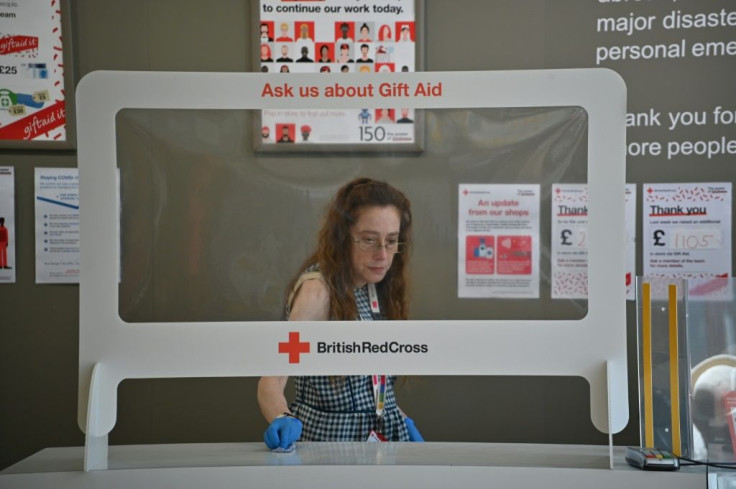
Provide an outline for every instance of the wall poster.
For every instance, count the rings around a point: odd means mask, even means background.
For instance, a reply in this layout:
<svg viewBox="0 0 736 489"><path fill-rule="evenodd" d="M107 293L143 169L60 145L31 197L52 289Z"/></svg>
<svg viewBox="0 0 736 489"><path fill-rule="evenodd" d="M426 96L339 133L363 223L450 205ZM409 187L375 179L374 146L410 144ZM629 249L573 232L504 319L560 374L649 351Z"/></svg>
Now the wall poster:
<svg viewBox="0 0 736 489"><path fill-rule="evenodd" d="M14 205L15 201L14 188L15 183L14 174L14 167L0 167L0 283L15 283L16 264L15 229L15 214Z"/></svg>
<svg viewBox="0 0 736 489"><path fill-rule="evenodd" d="M35 177L36 283L78 283L80 262L79 247L79 185L78 168L35 168Z"/></svg>
<svg viewBox="0 0 736 489"><path fill-rule="evenodd" d="M36 141L64 142L68 141L67 128L67 112L72 112L66 103L65 80L65 63L71 63L71 59L66 59L69 50L64 48L63 42L66 37L63 33L68 31L62 28L62 13L66 13L66 4L63 10L61 0L40 1L10 1L0 3L0 142L5 143Z"/></svg>
<svg viewBox="0 0 736 489"><path fill-rule="evenodd" d="M289 0L260 0L258 16L257 69L264 73L356 73L413 72L421 68L419 46L421 19L417 11L421 3L411 0L390 0L359 2L352 0L296 1ZM391 106L377 109L333 109L327 110L267 109L260 112L259 130L255 138L258 151L290 151L355 149L366 150L418 151L421 147L418 135L421 124L413 108ZM325 96L339 98L360 98L380 93L385 96L410 96L409 87L398 83L374 85L344 84L336 83L326 89ZM294 93L279 85L270 93L263 93L263 97L309 97L311 93ZM437 87L426 87L428 91L442 89Z"/></svg>
<svg viewBox="0 0 736 489"><path fill-rule="evenodd" d="M458 227L458 298L539 298L540 210L540 186L536 184L459 184Z"/></svg>
<svg viewBox="0 0 736 489"><path fill-rule="evenodd" d="M551 298L556 299L588 299L588 263L587 240L588 218L588 188L586 184L553 184L552 190L551 258ZM626 294L627 300L635 300L636 203L636 184L626 184L625 191L626 264L625 277Z"/></svg>
<svg viewBox="0 0 736 489"><path fill-rule="evenodd" d="M731 250L732 219L731 214L732 182L711 183L691 183L643 184L643 244L644 276L688 279L689 297L706 296L711 299L717 299L714 288L723 288L724 293L730 294L725 287L730 281L718 280L732 275Z"/></svg>

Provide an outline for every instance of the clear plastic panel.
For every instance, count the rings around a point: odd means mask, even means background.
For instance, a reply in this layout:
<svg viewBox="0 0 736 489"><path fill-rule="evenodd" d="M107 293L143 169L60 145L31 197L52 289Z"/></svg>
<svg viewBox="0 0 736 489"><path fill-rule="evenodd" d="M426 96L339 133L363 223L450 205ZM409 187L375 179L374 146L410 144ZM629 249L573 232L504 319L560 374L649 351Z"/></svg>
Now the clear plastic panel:
<svg viewBox="0 0 736 489"><path fill-rule="evenodd" d="M689 281L688 298L688 339L691 355L692 397L692 416L694 427L696 456L700 459L706 459L715 462L736 462L734 454L736 449L736 300L733 293L734 278L712 278Z"/></svg>
<svg viewBox="0 0 736 489"><path fill-rule="evenodd" d="M641 447L665 449L679 456L693 457L692 428L690 412L690 370L687 311L687 280L659 277L637 277L637 324Z"/></svg>
<svg viewBox="0 0 736 489"><path fill-rule="evenodd" d="M581 107L416 110L424 146L420 152L392 151L370 152L360 145L315 151L299 151L259 153L254 148L260 128L256 111L124 109L117 114L117 155L121 178L121 281L119 289L119 314L126 322L280 320L286 285L315 245L316 233L326 204L340 186L359 175L385 180L405 192L411 201L414 215L414 249L411 260L411 319L580 319L587 314L587 300L550 299L550 194L553 183L587 183L588 116ZM539 299L458 298L458 184L538 184L540 189L539 257Z"/></svg>
<svg viewBox="0 0 736 489"><path fill-rule="evenodd" d="M682 444L681 455L701 461L735 463L736 436L736 302L733 292L733 278L688 279L637 277L637 302L641 445L676 451L673 440L672 354L671 329L674 320L677 327L677 383ZM670 298L668 288L673 285L677 287L676 295ZM673 306L676 310L673 318Z"/></svg>

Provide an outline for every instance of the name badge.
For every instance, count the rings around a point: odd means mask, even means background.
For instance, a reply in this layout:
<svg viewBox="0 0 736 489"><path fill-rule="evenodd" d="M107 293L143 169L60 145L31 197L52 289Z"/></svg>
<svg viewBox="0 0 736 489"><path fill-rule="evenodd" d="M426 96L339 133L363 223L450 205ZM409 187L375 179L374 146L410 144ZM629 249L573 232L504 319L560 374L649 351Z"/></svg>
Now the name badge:
<svg viewBox="0 0 736 489"><path fill-rule="evenodd" d="M384 436L372 429L366 441L369 442L386 442L386 440Z"/></svg>

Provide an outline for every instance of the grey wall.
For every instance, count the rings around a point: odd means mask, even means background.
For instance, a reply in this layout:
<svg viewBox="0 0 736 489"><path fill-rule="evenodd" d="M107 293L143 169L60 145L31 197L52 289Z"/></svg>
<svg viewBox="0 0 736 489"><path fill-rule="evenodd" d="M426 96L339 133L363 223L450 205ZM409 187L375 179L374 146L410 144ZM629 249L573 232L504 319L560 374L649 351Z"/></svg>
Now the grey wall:
<svg viewBox="0 0 736 489"><path fill-rule="evenodd" d="M0 469L48 446L82 445L84 439L76 423L78 331L78 286L34 285L33 167L75 167L75 152L5 151L0 156L0 164L16 167L17 283L0 287ZM94 70L250 71L250 3L240 0L74 0L72 9L77 79ZM426 0L426 71L592 67L591 45L627 39L625 35L593 40L594 17L610 6L587 0ZM537 442L546 443L606 443L607 437L594 429L590 421L587 383L578 378L434 377L414 379L399 394L403 409L411 413L427 439L442 441ZM120 387L118 421L110 439L111 443L152 443L260 440L265 426L255 403L255 379L179 379L171 380L124 381ZM611 64L628 81L631 111L672 100L686 107L685 95L733 106L733 95L723 95L722 80L733 79L733 61L713 59L681 64ZM692 165L693 160L630 159L627 165L628 183L674 181L731 181L734 173L725 157ZM618 444L638 444L638 420L636 409L634 348L635 312L629 303L631 422L613 441ZM728 2L678 2L679 8L715 8ZM655 131L630 133L630 137L670 137ZM624 16L628 11L622 7L615 11ZM637 257L641 272L641 251Z"/></svg>

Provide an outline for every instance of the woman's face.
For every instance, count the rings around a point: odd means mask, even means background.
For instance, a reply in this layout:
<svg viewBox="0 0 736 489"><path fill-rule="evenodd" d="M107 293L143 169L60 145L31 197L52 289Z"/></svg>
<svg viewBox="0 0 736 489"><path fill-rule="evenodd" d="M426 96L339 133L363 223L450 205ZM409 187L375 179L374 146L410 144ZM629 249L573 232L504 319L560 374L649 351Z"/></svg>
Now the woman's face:
<svg viewBox="0 0 736 489"><path fill-rule="evenodd" d="M321 50L320 51L322 58L327 58L329 53L329 48L326 46L322 46Z"/></svg>
<svg viewBox="0 0 736 489"><path fill-rule="evenodd" d="M399 239L400 225L400 212L393 204L388 206L372 206L363 208L359 211L357 221L350 229L351 234L354 239L374 239L381 245L385 245L388 241L395 241ZM351 255L354 287L358 288L368 283L378 283L383 279L391 266L394 254L388 252L384 246L375 251L366 251L359 249L358 244L353 241Z"/></svg>
<svg viewBox="0 0 736 489"><path fill-rule="evenodd" d="M262 58L265 58L269 57L270 51L269 47L267 46L268 45L262 44L260 49Z"/></svg>

